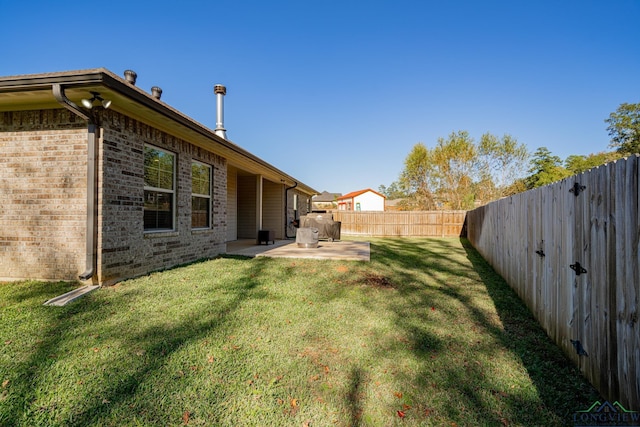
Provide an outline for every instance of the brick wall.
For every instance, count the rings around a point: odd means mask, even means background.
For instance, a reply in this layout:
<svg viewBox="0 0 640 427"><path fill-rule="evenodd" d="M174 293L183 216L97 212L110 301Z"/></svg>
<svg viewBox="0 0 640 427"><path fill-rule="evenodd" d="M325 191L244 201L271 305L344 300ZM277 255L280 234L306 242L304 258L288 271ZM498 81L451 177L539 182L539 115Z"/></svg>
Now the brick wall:
<svg viewBox="0 0 640 427"><path fill-rule="evenodd" d="M213 257L226 249L226 159L111 110L103 113L102 123L103 133L100 146L99 172L102 177L99 195L99 227L101 231L99 241L98 271L101 281L107 285L123 278L135 276L204 258ZM144 144L149 144L174 153L176 157L176 211L175 232L143 232L144 161ZM193 159L213 167L213 180L212 227L206 230L191 230L191 167Z"/></svg>
<svg viewBox="0 0 640 427"><path fill-rule="evenodd" d="M102 111L99 138L98 242L97 279L104 284L216 255L226 250L226 163L225 159L114 111ZM86 188L87 156L87 123L65 109L0 113L0 280L26 279L75 280L85 269ZM145 143L176 153L177 162L176 215L175 232L145 233L143 225L143 148ZM213 166L212 228L204 230L191 230L191 165L192 159Z"/></svg>
<svg viewBox="0 0 640 427"><path fill-rule="evenodd" d="M217 255L225 251L227 232L227 166L226 159L115 111L104 110L99 112L100 122L98 137L98 207L97 268L94 277L102 284L111 284L123 279ZM87 123L65 109L0 113L0 280L26 279L75 280L85 269L87 158ZM168 232L144 232L143 219L144 176L144 144L149 144L176 154L176 201L175 230ZM212 228L203 230L191 228L191 165L193 160L210 165L213 171ZM297 217L307 213L307 196L294 190L288 192L288 217L293 220L293 193L300 196ZM288 227L289 236L295 234L295 228Z"/></svg>
<svg viewBox="0 0 640 427"><path fill-rule="evenodd" d="M87 145L87 124L66 109L40 111L0 112L0 280L11 280L28 278L74 280L85 268L86 179Z"/></svg>

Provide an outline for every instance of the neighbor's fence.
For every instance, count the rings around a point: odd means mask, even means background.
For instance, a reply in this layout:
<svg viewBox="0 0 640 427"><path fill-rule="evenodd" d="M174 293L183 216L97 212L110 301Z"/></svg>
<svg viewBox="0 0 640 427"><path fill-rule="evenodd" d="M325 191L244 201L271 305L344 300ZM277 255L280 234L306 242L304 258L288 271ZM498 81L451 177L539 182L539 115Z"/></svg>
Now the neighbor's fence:
<svg viewBox="0 0 640 427"><path fill-rule="evenodd" d="M640 326L638 322L638 306L640 294L640 277L639 158L635 156L608 164L548 186L536 189L494 202L469 212L467 218L467 234L470 241L479 252L523 299L547 333L571 358L595 387L611 402L618 400L628 409L640 411Z"/></svg>
<svg viewBox="0 0 640 427"><path fill-rule="evenodd" d="M341 234L350 235L359 235L384 237L389 236L412 237L443 237L460 236L463 229L466 211L387 211L383 212L365 211L361 212L355 211L339 211L333 211L334 221L341 221Z"/></svg>

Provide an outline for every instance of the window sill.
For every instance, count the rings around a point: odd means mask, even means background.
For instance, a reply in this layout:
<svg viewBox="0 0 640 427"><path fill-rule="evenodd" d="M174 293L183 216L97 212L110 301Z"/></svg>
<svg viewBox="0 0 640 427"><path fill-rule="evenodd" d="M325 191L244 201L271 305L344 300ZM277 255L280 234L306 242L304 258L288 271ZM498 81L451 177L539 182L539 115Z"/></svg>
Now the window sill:
<svg viewBox="0 0 640 427"><path fill-rule="evenodd" d="M178 232L174 230L145 230L144 233L144 237L147 238L170 237L180 236Z"/></svg>
<svg viewBox="0 0 640 427"><path fill-rule="evenodd" d="M191 234L207 234L213 232L213 229L211 228L194 228L192 229L191 230Z"/></svg>

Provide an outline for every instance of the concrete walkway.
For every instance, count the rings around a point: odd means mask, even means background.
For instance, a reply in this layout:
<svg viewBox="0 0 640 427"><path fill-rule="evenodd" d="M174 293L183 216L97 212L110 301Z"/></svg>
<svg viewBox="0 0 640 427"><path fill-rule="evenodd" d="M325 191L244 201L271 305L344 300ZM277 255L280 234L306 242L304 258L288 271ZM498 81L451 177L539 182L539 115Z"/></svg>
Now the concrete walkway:
<svg viewBox="0 0 640 427"><path fill-rule="evenodd" d="M299 248L294 240L276 240L274 244L264 245L266 244L258 245L255 240L239 240L227 243L227 254L255 257L263 256L268 257L322 259L370 261L370 242L340 241L327 242L325 241L320 241L317 248Z"/></svg>

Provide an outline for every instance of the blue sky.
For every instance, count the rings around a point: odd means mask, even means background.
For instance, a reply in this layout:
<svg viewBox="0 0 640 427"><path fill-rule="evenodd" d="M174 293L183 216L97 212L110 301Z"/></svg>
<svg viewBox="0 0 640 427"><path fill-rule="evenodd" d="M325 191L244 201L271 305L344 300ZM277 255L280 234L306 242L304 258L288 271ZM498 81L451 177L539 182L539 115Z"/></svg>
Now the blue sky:
<svg viewBox="0 0 640 427"><path fill-rule="evenodd" d="M454 1L406 0L189 1L126 1L93 2L0 0L0 39L3 43L0 65L1 76L104 67L120 75L128 68L137 71L139 87L147 90L156 85L163 89L163 101L208 127L215 128L215 83L226 85L225 126L230 140L317 190L343 193L395 182L412 147L420 141L430 147L453 131L466 130L477 140L484 132L512 135L532 152L543 145L563 159L572 154L587 154L608 150L609 139L604 121L622 102L640 103L640 0L525 1L511 0Z"/></svg>

